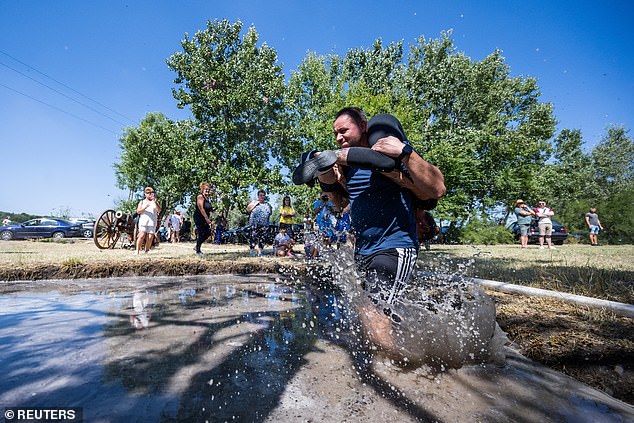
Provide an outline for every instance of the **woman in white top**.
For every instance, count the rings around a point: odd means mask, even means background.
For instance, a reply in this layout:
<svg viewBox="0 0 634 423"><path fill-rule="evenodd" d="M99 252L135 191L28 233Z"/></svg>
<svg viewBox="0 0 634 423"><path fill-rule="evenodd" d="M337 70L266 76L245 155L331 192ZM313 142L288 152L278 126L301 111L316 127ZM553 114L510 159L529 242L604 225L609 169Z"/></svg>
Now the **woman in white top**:
<svg viewBox="0 0 634 423"><path fill-rule="evenodd" d="M138 231L136 247L136 254L139 255L145 243L145 252L147 253L152 246L157 225L157 217L161 210L161 208L156 199L154 190L150 187L144 188L145 199L139 202L136 211L139 215L138 226Z"/></svg>

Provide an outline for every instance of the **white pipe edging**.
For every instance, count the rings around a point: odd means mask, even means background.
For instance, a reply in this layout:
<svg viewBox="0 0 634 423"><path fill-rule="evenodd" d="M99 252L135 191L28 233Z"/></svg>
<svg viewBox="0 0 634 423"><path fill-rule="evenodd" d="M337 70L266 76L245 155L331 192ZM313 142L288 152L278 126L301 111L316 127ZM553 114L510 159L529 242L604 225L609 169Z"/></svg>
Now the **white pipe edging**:
<svg viewBox="0 0 634 423"><path fill-rule="evenodd" d="M593 308L607 309L616 315L623 317L634 318L634 306L629 304L600 299L578 295L543 289L483 279L442 274L436 274L444 278L459 279L473 282L485 287L499 291L514 294L519 294L540 297L551 298L580 305L584 305ZM425 273L428 275L433 275L433 273Z"/></svg>

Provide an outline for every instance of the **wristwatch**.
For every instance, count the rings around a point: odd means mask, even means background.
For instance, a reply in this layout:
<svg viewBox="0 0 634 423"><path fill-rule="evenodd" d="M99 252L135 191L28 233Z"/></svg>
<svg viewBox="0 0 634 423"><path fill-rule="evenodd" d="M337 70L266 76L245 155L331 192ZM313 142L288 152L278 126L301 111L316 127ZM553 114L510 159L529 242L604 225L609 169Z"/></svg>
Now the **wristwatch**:
<svg viewBox="0 0 634 423"><path fill-rule="evenodd" d="M411 145L409 144L404 144L401 153L398 157L397 160L400 161L406 156L408 156L412 153L413 149Z"/></svg>

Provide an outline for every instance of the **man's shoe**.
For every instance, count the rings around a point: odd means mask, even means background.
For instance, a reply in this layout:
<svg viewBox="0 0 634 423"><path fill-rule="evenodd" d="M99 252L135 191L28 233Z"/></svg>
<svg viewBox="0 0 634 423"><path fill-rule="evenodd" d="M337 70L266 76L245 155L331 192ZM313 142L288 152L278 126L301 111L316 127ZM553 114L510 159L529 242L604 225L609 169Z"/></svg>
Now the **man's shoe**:
<svg viewBox="0 0 634 423"><path fill-rule="evenodd" d="M337 158L335 151L331 150L327 150L302 163L294 170L292 178L294 185L301 185L313 180L333 167L336 162Z"/></svg>

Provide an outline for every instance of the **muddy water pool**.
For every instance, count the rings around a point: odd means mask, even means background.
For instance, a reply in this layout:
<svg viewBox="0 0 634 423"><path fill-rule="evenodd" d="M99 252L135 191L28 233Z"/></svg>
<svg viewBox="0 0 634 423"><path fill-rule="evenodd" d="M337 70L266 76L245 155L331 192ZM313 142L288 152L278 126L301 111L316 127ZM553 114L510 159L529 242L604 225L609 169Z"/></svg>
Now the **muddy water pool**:
<svg viewBox="0 0 634 423"><path fill-rule="evenodd" d="M121 278L88 280L3 283L0 292L0 407L83 407L85 422L257 421L284 422L309 421L362 421L366 422L407 421L465 422L470 421L571 421L634 421L634 408L563 375L526 360L508 347L504 363L472 365L440 373L424 367L402 370L383 359L369 356L351 346L342 317L341 299L321 289L275 275L222 275L172 278Z"/></svg>

